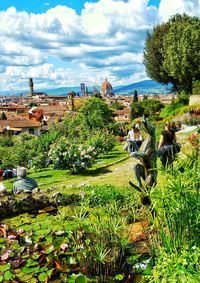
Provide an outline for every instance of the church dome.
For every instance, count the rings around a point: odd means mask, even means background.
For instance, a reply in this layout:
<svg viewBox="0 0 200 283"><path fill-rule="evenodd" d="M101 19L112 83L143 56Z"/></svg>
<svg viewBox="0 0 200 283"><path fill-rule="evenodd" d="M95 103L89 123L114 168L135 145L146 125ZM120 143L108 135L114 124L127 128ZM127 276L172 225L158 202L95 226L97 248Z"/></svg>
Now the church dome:
<svg viewBox="0 0 200 283"><path fill-rule="evenodd" d="M104 96L111 96L113 91L112 85L110 83L107 79L102 83L101 88L101 94Z"/></svg>
<svg viewBox="0 0 200 283"><path fill-rule="evenodd" d="M108 90L112 90L112 86L108 80L107 79L102 83L101 88L101 90L104 91Z"/></svg>

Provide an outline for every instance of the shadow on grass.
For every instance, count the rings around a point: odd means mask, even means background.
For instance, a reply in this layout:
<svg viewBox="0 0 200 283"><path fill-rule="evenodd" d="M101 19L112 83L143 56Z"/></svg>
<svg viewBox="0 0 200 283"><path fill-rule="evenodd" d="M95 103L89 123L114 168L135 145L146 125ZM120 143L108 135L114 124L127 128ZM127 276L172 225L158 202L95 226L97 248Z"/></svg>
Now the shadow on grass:
<svg viewBox="0 0 200 283"><path fill-rule="evenodd" d="M119 159L119 157L124 155L120 154L112 154L112 155L100 157L99 159L101 160L106 159L110 159L118 157ZM98 162L98 159L97 160Z"/></svg>
<svg viewBox="0 0 200 283"><path fill-rule="evenodd" d="M48 178L52 177L52 174L47 174L49 175L44 175L36 176L37 179L41 179Z"/></svg>
<svg viewBox="0 0 200 283"><path fill-rule="evenodd" d="M111 173L112 171L106 168L98 168L96 169L89 169L89 171L79 174L81 176L97 176L102 175L107 173Z"/></svg>

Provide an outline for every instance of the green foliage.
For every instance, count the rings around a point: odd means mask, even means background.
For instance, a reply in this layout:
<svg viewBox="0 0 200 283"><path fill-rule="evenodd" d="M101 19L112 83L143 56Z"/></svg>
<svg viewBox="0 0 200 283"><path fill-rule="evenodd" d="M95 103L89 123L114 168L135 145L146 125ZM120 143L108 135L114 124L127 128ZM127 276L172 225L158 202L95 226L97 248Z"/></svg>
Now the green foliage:
<svg viewBox="0 0 200 283"><path fill-rule="evenodd" d="M96 196L96 202L101 204L101 208L93 208L91 209L83 204L76 207L61 208L60 213L54 216L39 214L34 217L28 218L28 215L24 215L20 218L21 224L17 224L15 219L13 223L18 227L16 231L9 227L6 237L13 239L8 241L4 238L3 245L0 241L0 253L2 261L0 268L0 275L4 280L9 277L8 270L12 275L12 279L18 282L35 282L39 281L42 282L58 280L60 282L90 282L95 277L97 281L106 282L107 278L111 279L118 275L117 278L124 278L127 274L125 252L128 242L128 236L125 232L126 215L124 215L122 204L114 201L118 199L124 201L124 190L121 190L121 196L116 187L106 186L101 188L93 187L91 197ZM130 197L126 199L130 202ZM30 225L30 219L33 224ZM105 199L103 196L104 191Z"/></svg>
<svg viewBox="0 0 200 283"><path fill-rule="evenodd" d="M200 94L200 80L196 81L195 81L193 85L193 87L192 94L196 95Z"/></svg>
<svg viewBox="0 0 200 283"><path fill-rule="evenodd" d="M190 117L184 120L184 122L185 124L191 126L192 125L196 125L196 126L200 124L200 117Z"/></svg>
<svg viewBox="0 0 200 283"><path fill-rule="evenodd" d="M35 169L40 169L48 167L49 163L48 157L48 153L46 152L44 152L38 151L36 155L37 156L33 156L29 163L29 167Z"/></svg>
<svg viewBox="0 0 200 283"><path fill-rule="evenodd" d="M31 102L30 104L29 102L29 106L30 108L38 106L39 105L35 102Z"/></svg>
<svg viewBox="0 0 200 283"><path fill-rule="evenodd" d="M179 252L167 253L162 247L157 255L157 256L154 268L153 269L152 274L148 279L148 283L181 282L185 282L198 283L200 280L200 267L199 263L200 259L200 249L194 245L191 249L183 247Z"/></svg>
<svg viewBox="0 0 200 283"><path fill-rule="evenodd" d="M200 280L199 251L199 236L200 230L198 213L200 204L199 187L200 182L199 175L200 166L198 156L192 155L187 157L187 159L179 161L176 165L163 172L165 176L163 181L164 185L162 187L158 185L151 193L152 202L156 212L153 220L156 230L152 243L154 251L155 265L149 282L192 282L196 283Z"/></svg>
<svg viewBox="0 0 200 283"><path fill-rule="evenodd" d="M155 26L152 33L147 32L146 42L145 40L144 58L144 62L148 76L154 80L160 83L166 84L170 83L172 79L168 74L165 69L163 65L164 59L164 55L162 51L164 47L164 38L169 29L169 23L165 23L165 24Z"/></svg>
<svg viewBox="0 0 200 283"><path fill-rule="evenodd" d="M196 17L191 17L185 14L181 15L177 14L167 22L155 27L152 33L147 35L146 41L146 45L144 53L144 62L149 76L153 79L163 84L172 83L174 89L179 92L184 91L187 95L192 93L193 85L195 81L199 80L200 76L200 65L199 48L200 36L199 32L200 26L200 20Z"/></svg>
<svg viewBox="0 0 200 283"><path fill-rule="evenodd" d="M67 137L69 140L73 140L74 138L79 137L80 130L79 121L74 114L68 114L63 118L62 122L58 122L54 124L51 125L49 132L50 138L51 142L60 137L63 136Z"/></svg>
<svg viewBox="0 0 200 283"><path fill-rule="evenodd" d="M88 140L87 144L93 147L97 153L97 155L102 154L106 154L111 151L114 147L116 143L114 136L110 134L106 131L99 131L95 133L94 133L90 139Z"/></svg>
<svg viewBox="0 0 200 283"><path fill-rule="evenodd" d="M117 204L123 204L125 201L125 197L123 193L118 189L115 187L111 185L105 185L103 186L92 186L90 189L88 186L88 188L91 192L87 197L87 202L90 207L104 206L109 203L115 201L119 203Z"/></svg>
<svg viewBox="0 0 200 283"><path fill-rule="evenodd" d="M2 167L6 169L11 168L17 167L19 164L22 165L27 166L29 161L32 157L34 152L33 150L34 146L34 142L36 139L36 137L26 133L24 133L14 137L10 137L10 143L7 137L2 138L3 146L0 150L2 153L0 156L0 162ZM9 144L9 147L6 147L6 144Z"/></svg>
<svg viewBox="0 0 200 283"><path fill-rule="evenodd" d="M93 161L93 157L97 154L94 148L90 146L91 147L86 147L82 145L75 144L71 144L65 137L61 137L61 138L51 145L51 147L49 153L49 157L52 162L53 162L54 166L54 168L61 169L68 169L73 173L77 173L81 172L86 171L88 167L90 167Z"/></svg>
<svg viewBox="0 0 200 283"><path fill-rule="evenodd" d="M0 136L0 146L3 147L9 147L14 145L13 137L8 135L4 135Z"/></svg>
<svg viewBox="0 0 200 283"><path fill-rule="evenodd" d="M26 167L34 154L35 154L34 148L34 144L37 139L36 137L27 133L24 133L14 137L14 141L15 143L12 149L13 155L14 155L16 160L17 160L17 165L22 165Z"/></svg>
<svg viewBox="0 0 200 283"><path fill-rule="evenodd" d="M133 102L131 106L132 108L132 119L134 119L140 117L145 114L145 115L152 116L156 114L156 112L159 112L164 106L159 100L151 99L146 99L141 101L135 102Z"/></svg>
<svg viewBox="0 0 200 283"><path fill-rule="evenodd" d="M7 116L6 116L5 112L2 112L1 117L0 115L0 120L7 120Z"/></svg>
<svg viewBox="0 0 200 283"><path fill-rule="evenodd" d="M12 147L1 147L0 150L0 165L2 169L9 169L16 168L16 167L18 164L18 159L14 152Z"/></svg>
<svg viewBox="0 0 200 283"><path fill-rule="evenodd" d="M112 112L109 108L104 100L97 98L91 98L82 106L78 114L78 119L82 129L86 128L87 129L92 130L90 129L105 128L109 123L113 122L113 116Z"/></svg>
<svg viewBox="0 0 200 283"><path fill-rule="evenodd" d="M198 191L200 181L199 174L200 167L198 158L192 157L178 163L177 162L177 167L165 172L167 182L163 188L158 188L155 191L155 195L152 195L153 199L155 197L157 213L157 221L159 221L160 228L162 228L160 236L163 246L170 251L173 250L177 250L183 246L191 246L199 243L199 236L200 231L198 215L197 211L198 211L200 203L199 190ZM168 233L165 232L167 226Z"/></svg>
<svg viewBox="0 0 200 283"><path fill-rule="evenodd" d="M138 102L138 94L137 90L134 90L134 95L133 100L134 102Z"/></svg>
<svg viewBox="0 0 200 283"><path fill-rule="evenodd" d="M173 116L177 114L178 114L179 110L183 108L183 104L181 103L172 103L174 104L166 105L161 111L160 116L163 118L170 118L168 117Z"/></svg>
<svg viewBox="0 0 200 283"><path fill-rule="evenodd" d="M120 110L124 109L124 105L118 101L116 100L112 103L111 107L116 110Z"/></svg>
<svg viewBox="0 0 200 283"><path fill-rule="evenodd" d="M178 102L184 105L188 105L189 103L189 98L188 94L184 91L181 91L178 96Z"/></svg>

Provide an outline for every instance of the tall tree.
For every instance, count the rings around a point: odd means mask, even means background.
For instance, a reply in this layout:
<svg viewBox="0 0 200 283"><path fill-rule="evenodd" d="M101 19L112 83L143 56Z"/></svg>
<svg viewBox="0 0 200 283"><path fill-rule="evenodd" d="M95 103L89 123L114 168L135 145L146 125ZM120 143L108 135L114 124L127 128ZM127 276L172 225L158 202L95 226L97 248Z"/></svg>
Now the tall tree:
<svg viewBox="0 0 200 283"><path fill-rule="evenodd" d="M165 84L171 83L176 91L180 92L184 91L188 94L192 94L192 89L194 82L200 78L200 19L196 17L191 17L185 14L181 15L177 14L168 21L169 22L154 27L152 33L148 33L146 38L144 54L144 64L145 64L147 73L149 77L160 83Z"/></svg>
<svg viewBox="0 0 200 283"><path fill-rule="evenodd" d="M7 117L5 113L3 111L0 117L0 120L7 120Z"/></svg>
<svg viewBox="0 0 200 283"><path fill-rule="evenodd" d="M138 101L138 94L137 90L134 90L134 94L133 101L136 102Z"/></svg>
<svg viewBox="0 0 200 283"><path fill-rule="evenodd" d="M99 98L90 98L80 109L78 114L78 118L79 118L81 124L90 129L103 128L107 125L113 121L113 116L112 112L104 100Z"/></svg>

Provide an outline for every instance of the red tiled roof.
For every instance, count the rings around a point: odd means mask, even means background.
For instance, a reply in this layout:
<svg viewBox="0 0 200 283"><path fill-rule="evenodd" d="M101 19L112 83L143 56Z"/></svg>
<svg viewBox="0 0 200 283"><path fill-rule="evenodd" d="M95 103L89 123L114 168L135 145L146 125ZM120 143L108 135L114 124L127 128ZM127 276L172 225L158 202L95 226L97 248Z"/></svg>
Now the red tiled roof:
<svg viewBox="0 0 200 283"><path fill-rule="evenodd" d="M40 127L40 122L32 120L26 119L18 120L20 119L15 119L13 120L0 120L0 127L5 128L8 126L11 128L23 128Z"/></svg>
<svg viewBox="0 0 200 283"><path fill-rule="evenodd" d="M67 109L67 107L66 106L58 105L42 105L37 107L38 111L40 109L44 111L44 113L47 112L55 112L66 111Z"/></svg>
<svg viewBox="0 0 200 283"><path fill-rule="evenodd" d="M131 114L131 108L125 108L121 110L117 110L113 112L115 115L122 115L127 114L125 115L130 114Z"/></svg>
<svg viewBox="0 0 200 283"><path fill-rule="evenodd" d="M0 109L14 109L12 110L16 109L14 110L24 109L22 110L26 109L24 110L29 109L25 106L17 105L2 105L1 107L0 105Z"/></svg>

